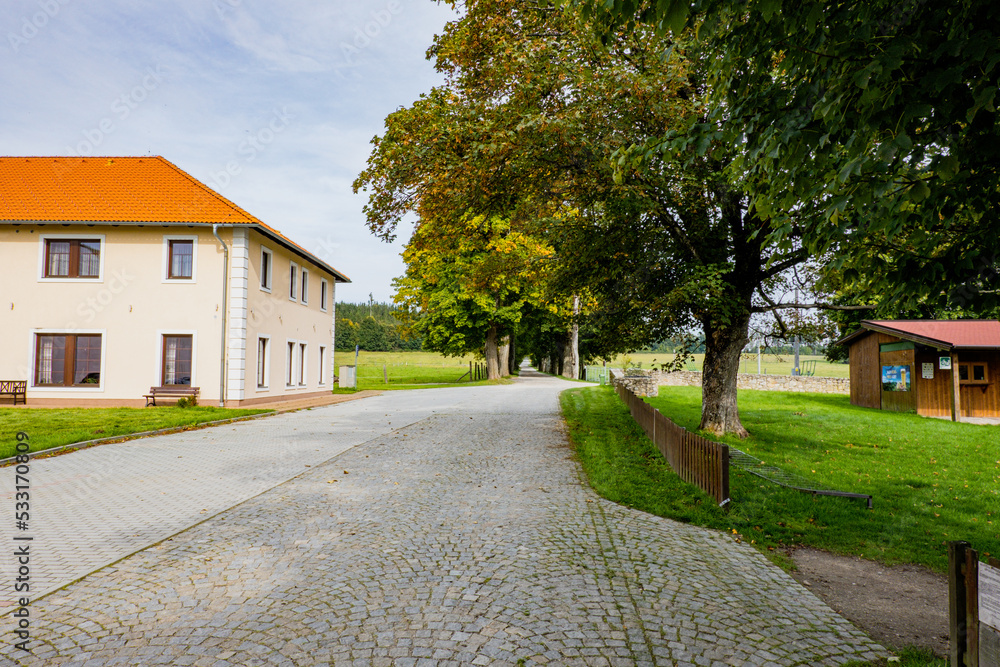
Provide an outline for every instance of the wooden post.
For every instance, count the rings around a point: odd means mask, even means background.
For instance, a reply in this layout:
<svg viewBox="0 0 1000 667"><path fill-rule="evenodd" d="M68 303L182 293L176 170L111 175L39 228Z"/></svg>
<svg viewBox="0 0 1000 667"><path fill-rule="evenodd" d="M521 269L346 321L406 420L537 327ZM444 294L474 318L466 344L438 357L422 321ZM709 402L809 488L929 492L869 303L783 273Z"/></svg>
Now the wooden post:
<svg viewBox="0 0 1000 667"><path fill-rule="evenodd" d="M968 622L967 614L968 608L966 580L966 571L967 555L971 548L970 543L963 541L952 541L948 543L949 564L948 568L950 627L950 661L951 667L966 667ZM957 368L952 370L957 373Z"/></svg>
<svg viewBox="0 0 1000 667"><path fill-rule="evenodd" d="M473 375L473 361L470 360L469 365L469 372L470 382L474 381L475 379Z"/></svg>
<svg viewBox="0 0 1000 667"><path fill-rule="evenodd" d="M966 661L968 667L980 667L979 654L979 624L978 601L979 592L978 579L978 569L979 561L977 552L972 549L967 549L966 554L965 582L966 586L966 602L967 648Z"/></svg>
<svg viewBox="0 0 1000 667"><path fill-rule="evenodd" d="M951 352L951 359L952 389L952 421L961 421L960 402L960 384L958 362L958 356L956 352Z"/></svg>
<svg viewBox="0 0 1000 667"><path fill-rule="evenodd" d="M387 370L387 366L385 362L383 365L383 369L384 383L388 384Z"/></svg>

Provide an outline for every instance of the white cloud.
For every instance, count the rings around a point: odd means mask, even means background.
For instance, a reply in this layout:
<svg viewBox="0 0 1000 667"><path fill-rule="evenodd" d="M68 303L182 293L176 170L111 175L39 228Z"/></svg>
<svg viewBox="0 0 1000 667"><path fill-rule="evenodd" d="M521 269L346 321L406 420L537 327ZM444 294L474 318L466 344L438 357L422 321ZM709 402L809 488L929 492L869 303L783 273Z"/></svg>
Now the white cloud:
<svg viewBox="0 0 1000 667"><path fill-rule="evenodd" d="M382 301L391 298L391 278L402 274L401 243L384 244L368 232L362 210L366 198L351 192L351 182L364 167L372 136L382 132L384 117L402 105L408 105L441 79L423 57L434 36L453 15L450 10L428 0L380 0L321 2L310 0L178 0L168 3L151 0L103 0L98 4L73 0L5 0L0 11L0 155L61 155L88 147L97 155L160 155L207 183L234 161L239 169L223 190L226 196L305 246L327 248L331 262L356 282L337 291L340 298L366 300L369 291ZM291 116L279 133L269 128L277 110Z"/></svg>

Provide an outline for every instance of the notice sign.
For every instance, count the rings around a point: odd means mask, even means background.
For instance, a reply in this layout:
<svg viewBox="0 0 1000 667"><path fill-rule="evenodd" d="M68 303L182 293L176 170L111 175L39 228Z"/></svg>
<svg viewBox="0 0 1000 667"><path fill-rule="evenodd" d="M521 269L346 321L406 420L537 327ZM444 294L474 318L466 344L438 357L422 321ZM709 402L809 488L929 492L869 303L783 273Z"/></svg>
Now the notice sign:
<svg viewBox="0 0 1000 667"><path fill-rule="evenodd" d="M988 625L996 630L1000 630L1000 570L987 564L980 562L978 569L979 607L979 623Z"/></svg>
<svg viewBox="0 0 1000 667"><path fill-rule="evenodd" d="M922 363L922 379L934 379L934 367L933 363Z"/></svg>
<svg viewBox="0 0 1000 667"><path fill-rule="evenodd" d="M938 368L942 370L951 370L951 356L940 356L939 359L939 363Z"/></svg>
<svg viewBox="0 0 1000 667"><path fill-rule="evenodd" d="M907 365L882 365L882 389L887 392L900 391L905 392L910 391L910 367Z"/></svg>

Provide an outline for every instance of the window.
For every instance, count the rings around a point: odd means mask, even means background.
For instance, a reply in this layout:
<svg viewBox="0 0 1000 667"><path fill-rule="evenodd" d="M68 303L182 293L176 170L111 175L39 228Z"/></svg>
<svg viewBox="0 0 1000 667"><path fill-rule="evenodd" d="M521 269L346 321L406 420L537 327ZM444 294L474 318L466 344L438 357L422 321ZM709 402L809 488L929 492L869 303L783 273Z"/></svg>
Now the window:
<svg viewBox="0 0 1000 667"><path fill-rule="evenodd" d="M36 334L35 372L35 386L76 386L83 387L100 385L101 375L102 336L98 334L77 335L57 334Z"/></svg>
<svg viewBox="0 0 1000 667"><path fill-rule="evenodd" d="M258 339L257 362L257 387L260 389L267 389L269 382L269 338L261 335Z"/></svg>
<svg viewBox="0 0 1000 667"><path fill-rule="evenodd" d="M302 267L301 274L301 302L304 304L308 303L308 281L309 271Z"/></svg>
<svg viewBox="0 0 1000 667"><path fill-rule="evenodd" d="M297 275L298 266L294 263L290 263L290 268L289 297L292 301L297 299L297 288L298 284Z"/></svg>
<svg viewBox="0 0 1000 667"><path fill-rule="evenodd" d="M191 385L193 346L193 335L163 335L162 369L162 385Z"/></svg>
<svg viewBox="0 0 1000 667"><path fill-rule="evenodd" d="M299 386L305 386L306 382L306 369L307 347L307 343L301 343L299 344L298 375L298 382Z"/></svg>
<svg viewBox="0 0 1000 667"><path fill-rule="evenodd" d="M327 362L326 353L326 346L319 346L319 363L318 384L321 386L326 384L326 366Z"/></svg>
<svg viewBox="0 0 1000 667"><path fill-rule="evenodd" d="M261 249L260 276L260 286L261 290L271 292L272 278L273 255L270 250L262 246Z"/></svg>
<svg viewBox="0 0 1000 667"><path fill-rule="evenodd" d="M286 386L290 387L294 385L294 363L295 349L296 345L294 341L289 341L287 344L286 369L287 369Z"/></svg>
<svg viewBox="0 0 1000 667"><path fill-rule="evenodd" d="M988 371L986 362L973 362L969 363L958 363L960 382L964 384L988 384Z"/></svg>
<svg viewBox="0 0 1000 667"><path fill-rule="evenodd" d="M189 239L181 240L168 240L168 268L167 275L168 279L192 279L194 266L194 241Z"/></svg>
<svg viewBox="0 0 1000 667"><path fill-rule="evenodd" d="M320 290L321 288L320 299L320 308L323 312L327 311L328 289L328 281L325 279L321 279Z"/></svg>
<svg viewBox="0 0 1000 667"><path fill-rule="evenodd" d="M44 238L43 278L100 279L101 271L101 239Z"/></svg>

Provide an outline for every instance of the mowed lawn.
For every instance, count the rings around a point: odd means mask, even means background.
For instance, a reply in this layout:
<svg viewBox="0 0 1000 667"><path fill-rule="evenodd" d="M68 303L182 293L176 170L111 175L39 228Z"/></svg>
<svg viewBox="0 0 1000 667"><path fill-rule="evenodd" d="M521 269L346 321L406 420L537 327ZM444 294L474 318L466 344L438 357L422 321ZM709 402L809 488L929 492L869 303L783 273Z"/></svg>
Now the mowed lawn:
<svg viewBox="0 0 1000 667"><path fill-rule="evenodd" d="M0 459L15 455L16 434L23 431L28 434L32 452L74 443L167 428L191 426L203 423L268 412L270 410L231 409L203 406L180 408L170 406L145 408L72 408L64 409L0 407Z"/></svg>
<svg viewBox="0 0 1000 667"><path fill-rule="evenodd" d="M639 352L616 356L607 366L622 368L629 361L631 365L640 364L642 368L653 368L673 361L674 357L672 353ZM804 370L806 361L816 361L814 376L831 377L849 377L849 365L845 363L831 363L822 356L814 355L800 355L800 364ZM762 374L779 375L790 375L794 364L794 356L790 354L784 355L765 354L761 354L760 369ZM758 361L756 353L744 353L741 357L739 373L757 374L758 369ZM701 370L705 354L695 354L685 365L686 370Z"/></svg>
<svg viewBox="0 0 1000 667"><path fill-rule="evenodd" d="M470 361L477 363L472 354L464 357L447 357L438 353L419 351L387 352L370 352L360 351L358 358L358 389L382 389L403 388L413 385L440 384L455 383L468 372ZM335 357L337 374L342 365L355 365L355 357L353 352L337 351ZM461 381L466 382L470 380L467 375Z"/></svg>
<svg viewBox="0 0 1000 667"><path fill-rule="evenodd" d="M752 435L744 441L729 436L721 440L771 464L840 490L874 495L874 509L867 510L863 500L818 496L783 488L732 467L731 472L731 502L728 509L719 509L707 495L680 480L630 418L622 403L609 387L565 392L563 405L580 458L595 488L608 498L652 513L731 532L781 559L782 548L801 544L889 563L918 563L943 572L947 564L947 541L966 540L983 553L1000 555L1000 427L972 425L853 407L846 396L774 392L740 391L739 399L742 422ZM665 415L687 429L696 430L700 416L700 387L660 387L660 397L647 400Z"/></svg>

